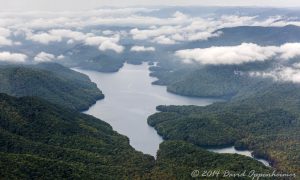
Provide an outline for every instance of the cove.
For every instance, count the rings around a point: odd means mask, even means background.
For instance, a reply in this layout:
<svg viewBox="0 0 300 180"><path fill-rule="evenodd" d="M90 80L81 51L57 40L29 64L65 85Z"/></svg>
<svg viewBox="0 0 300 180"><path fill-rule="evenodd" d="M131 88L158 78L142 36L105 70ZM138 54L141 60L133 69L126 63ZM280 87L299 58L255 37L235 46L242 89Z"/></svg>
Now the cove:
<svg viewBox="0 0 300 180"><path fill-rule="evenodd" d="M147 117L156 112L156 106L161 105L192 105L205 106L221 100L214 99L190 97L182 96L167 92L165 86L159 86L150 84L157 79L149 76L149 66L146 62L140 65L133 65L125 63L123 67L118 72L112 73L103 73L89 70L73 69L87 75L93 82L97 84L98 88L101 89L105 96L104 100L100 100L86 111L84 113L94 116L110 124L115 131L128 137L131 145L138 151L155 156L160 144L163 140L157 133L154 128L150 127L147 123ZM241 151L237 150L233 147L228 148L210 149L207 150L218 153L235 153L248 156L253 158L250 151ZM257 159L266 165L268 165L268 161Z"/></svg>
<svg viewBox="0 0 300 180"><path fill-rule="evenodd" d="M238 150L234 148L236 147L232 146L230 147L222 148L210 149L206 149L209 151L219 153L224 153L235 154L233 153L239 154L253 158L259 161L265 165L266 166L271 167L270 163L267 161L263 159L256 158L253 156L251 151L245 150Z"/></svg>

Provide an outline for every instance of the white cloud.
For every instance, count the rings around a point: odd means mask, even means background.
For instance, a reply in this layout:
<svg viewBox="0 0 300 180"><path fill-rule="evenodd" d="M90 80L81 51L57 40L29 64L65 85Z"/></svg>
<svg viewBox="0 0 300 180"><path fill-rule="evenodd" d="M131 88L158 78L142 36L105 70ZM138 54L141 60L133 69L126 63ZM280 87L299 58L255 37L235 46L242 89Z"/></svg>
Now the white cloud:
<svg viewBox="0 0 300 180"><path fill-rule="evenodd" d="M0 36L0 46L4 46L11 45L13 44L11 40L5 37Z"/></svg>
<svg viewBox="0 0 300 180"><path fill-rule="evenodd" d="M44 52L41 52L34 57L34 61L39 62L50 62L56 59L55 55Z"/></svg>
<svg viewBox="0 0 300 180"><path fill-rule="evenodd" d="M151 51L149 52L153 51L151 52L155 51L155 47L151 47L139 46L134 46L132 47L131 47L130 51L137 52L146 52L149 51L147 52Z"/></svg>
<svg viewBox="0 0 300 180"><path fill-rule="evenodd" d="M198 32L194 34L191 34L188 38L189 41L204 40L208 40L210 38L214 37L218 37L223 33L220 31L216 32Z"/></svg>
<svg viewBox="0 0 300 180"><path fill-rule="evenodd" d="M186 21L175 24L168 24L158 27L151 27L148 29L143 29L141 30L137 28L131 29L130 33L133 39L138 40L154 39L160 37L168 37L168 39L175 42L169 43L165 44L173 44L179 41L188 41L207 40L211 38L220 36L223 33L219 31L215 32L219 29L227 27L232 27L248 25L250 26L257 22L256 17L250 16L234 16L236 15L228 16L222 16L218 18L208 18L194 17L190 17L179 12L177 12L178 16L182 18L179 19L185 19Z"/></svg>
<svg viewBox="0 0 300 180"><path fill-rule="evenodd" d="M119 46L118 41L129 34L135 40L145 40L156 43L170 45L186 41L201 41L221 36L223 32L217 30L228 27L247 26L285 26L291 24L300 26L300 21L296 19L276 16L265 18L261 18L257 16L249 16L231 15L217 16L211 15L203 17L188 15L181 12L177 12L167 17L158 17L154 15L145 13L155 11L158 9L140 8L106 8L102 9L96 9L83 11L63 12L10 12L0 12L0 26L6 28L3 31L7 36L11 30L13 34L21 29L26 29L26 33L27 39L44 44L48 44L52 42L60 42L64 40L69 44L80 42L92 46L96 46L100 49L101 43L108 41ZM116 32L118 31L93 29L94 26L106 26L119 26L134 27L130 30ZM6 36L2 35L2 31L0 28L0 45L10 45L15 44ZM82 29L89 29L92 33L82 32ZM119 38L111 37L114 34L118 34ZM106 45L102 45L102 49ZM102 36L99 36L100 32Z"/></svg>
<svg viewBox="0 0 300 180"><path fill-rule="evenodd" d="M101 36L97 36L92 33L85 33L87 34L78 31L74 31L66 29L53 29L46 32L35 34L31 32L27 32L26 35L28 40L31 40L40 43L44 44L48 44L52 42L60 42L65 39L66 41L67 39L67 44L72 44L75 42L79 42L84 43L87 45L94 46L98 46L99 50L103 51L108 50L108 49L113 50L119 53L123 51L123 46L119 45L118 43L120 39L120 37L118 34L110 37Z"/></svg>
<svg viewBox="0 0 300 180"><path fill-rule="evenodd" d="M55 36L51 34L47 33L41 33L35 34L29 33L31 34L27 34L27 39L30 40L44 44L49 44L51 42L58 42L62 40L62 38L58 36Z"/></svg>
<svg viewBox="0 0 300 180"><path fill-rule="evenodd" d="M65 56L64 55L60 55L56 57L58 58L56 59L61 60L65 58Z"/></svg>
<svg viewBox="0 0 300 180"><path fill-rule="evenodd" d="M140 30L137 28L131 30L130 33L132 34L133 38L133 39L140 40L144 40L149 38L156 37L158 36L168 34L166 35L177 33L177 28L172 26L161 26L163 27L152 29Z"/></svg>
<svg viewBox="0 0 300 180"><path fill-rule="evenodd" d="M0 46L12 45L14 43L9 39L7 38L11 35L11 31L8 29L0 27Z"/></svg>
<svg viewBox="0 0 300 180"><path fill-rule="evenodd" d="M284 81L296 83L300 83L300 68L294 65L295 66L289 67L280 67L273 70L268 71L264 72L250 72L249 75L253 77L260 77L267 78L271 78L276 81Z"/></svg>
<svg viewBox="0 0 300 180"><path fill-rule="evenodd" d="M279 58L287 60L288 59L294 58L300 55L300 43L287 43L281 46L261 46L251 43L244 43L237 46L229 46L215 47L205 48L201 49L201 48L181 50L178 51L174 54L185 61L191 60L195 61L201 64L239 64L256 61L262 61L269 60L273 58Z"/></svg>
<svg viewBox="0 0 300 180"><path fill-rule="evenodd" d="M157 17L153 15L142 15L142 13L155 11L157 9L141 8L105 8L103 9L96 9L83 11L65 12L15 12L11 13L5 12L0 12L0 26L10 29L25 29L40 30L38 34L28 33L28 39L45 44L52 42L60 42L64 38L68 39L67 42L71 44L77 41L82 41L89 35L79 31L84 28L88 27L108 25L111 26L133 26L134 28L129 32L133 39L138 40L146 40L154 42L160 42L163 44L173 44L185 41L190 41L207 40L207 39L220 36L221 32L215 32L221 28L243 26L283 26L291 24L300 25L300 21L294 19L277 16L261 19L255 16L224 15L220 17L211 15L206 17L197 17L177 12L169 17ZM117 33L109 30L101 30L103 36L108 36ZM0 44L10 44L9 39L0 38ZM119 32L119 34L127 34L127 32ZM50 29L54 30L46 32Z"/></svg>
<svg viewBox="0 0 300 180"><path fill-rule="evenodd" d="M49 33L50 34L54 36L60 37L63 38L67 38L72 39L76 41L81 41L85 39L86 37L92 35L90 34L85 34L81 32L77 31L73 31L68 29L52 29L54 30L50 30Z"/></svg>
<svg viewBox="0 0 300 180"><path fill-rule="evenodd" d="M279 51L281 52L280 58L281 57L283 59L290 59L296 57L300 55L300 43L287 43L281 46Z"/></svg>
<svg viewBox="0 0 300 180"><path fill-rule="evenodd" d="M104 51L108 50L112 50L116 52L117 53L122 53L124 49L124 47L113 42L106 40L108 41L105 41L102 43L101 44L99 47L99 50Z"/></svg>
<svg viewBox="0 0 300 180"><path fill-rule="evenodd" d="M160 44L169 45L176 44L176 41L170 38L163 35L161 36L159 36L153 39L152 42L154 42Z"/></svg>
<svg viewBox="0 0 300 180"><path fill-rule="evenodd" d="M26 61L27 57L25 54L17 53L13 53L5 51L4 52L0 52L0 61L5 62L18 63L22 63Z"/></svg>
<svg viewBox="0 0 300 180"><path fill-rule="evenodd" d="M9 29L4 28L0 27L0 35L6 37L10 36L11 32Z"/></svg>
<svg viewBox="0 0 300 180"><path fill-rule="evenodd" d="M46 32L34 34L31 32L27 32L26 35L27 39L30 40L44 44L48 44L51 42L59 42L63 40L65 37L65 39L69 39L75 41L82 41L89 36L91 36L91 34L85 34L81 32L77 31L74 31L66 29L53 29Z"/></svg>
<svg viewBox="0 0 300 180"><path fill-rule="evenodd" d="M120 39L119 35L117 35L112 37L98 36L94 36L88 37L84 40L86 45L97 46L101 45L103 42L108 41L115 43L118 43Z"/></svg>

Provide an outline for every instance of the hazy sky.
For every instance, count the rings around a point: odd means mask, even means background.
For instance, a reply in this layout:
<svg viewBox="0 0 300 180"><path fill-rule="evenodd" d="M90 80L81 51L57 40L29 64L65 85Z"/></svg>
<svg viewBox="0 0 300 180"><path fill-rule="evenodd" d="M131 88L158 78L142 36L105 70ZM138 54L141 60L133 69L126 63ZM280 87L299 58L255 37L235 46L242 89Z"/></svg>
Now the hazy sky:
<svg viewBox="0 0 300 180"><path fill-rule="evenodd" d="M284 6L293 7L297 6L300 7L300 0L0 0L1 5L0 8L1 11L6 10L44 10L55 11L60 10L78 10L89 9L106 6L140 6L173 5L213 5L224 6L222 5L231 6L276 6L282 7Z"/></svg>

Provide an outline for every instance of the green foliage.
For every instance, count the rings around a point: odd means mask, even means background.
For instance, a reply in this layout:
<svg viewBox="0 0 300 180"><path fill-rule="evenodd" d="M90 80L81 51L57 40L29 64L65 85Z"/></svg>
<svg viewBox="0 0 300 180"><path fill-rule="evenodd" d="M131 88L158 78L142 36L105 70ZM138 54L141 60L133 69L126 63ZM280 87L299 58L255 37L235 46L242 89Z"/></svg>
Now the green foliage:
<svg viewBox="0 0 300 180"><path fill-rule="evenodd" d="M160 147L156 162L152 156L143 154L134 150L129 144L128 138L115 132L110 125L96 118L61 107L36 98L30 97L15 98L0 93L0 179L171 179L188 179L192 170L197 169L224 169L240 172L246 168L267 172L270 170L252 159L243 156L235 155L223 155L212 153L190 144L183 142L164 142Z"/></svg>
<svg viewBox="0 0 300 180"><path fill-rule="evenodd" d="M159 67L151 68L151 75L157 77L159 80L153 83L160 85L167 85L167 90L174 93L188 96L209 97L215 97L230 98L236 95L245 89L249 89L249 86L259 83L262 80L247 76L247 72L252 70L256 70L256 71L267 68L270 65L266 62L264 63L251 63L243 65L222 65L198 67L192 67L180 69L171 70L163 67Z"/></svg>
<svg viewBox="0 0 300 180"><path fill-rule="evenodd" d="M0 179L104 179L136 179L149 172L154 164L154 158L136 151L129 145L129 139L112 130L110 125L91 116L86 115L54 105L50 104L45 101L27 97L21 98L14 98L0 93L0 165L1 169L0 174Z"/></svg>
<svg viewBox="0 0 300 180"><path fill-rule="evenodd" d="M149 125L153 126L165 139L184 140L200 146L225 146L234 145L240 149L253 149L256 156L265 158L272 162L275 167L280 170L299 174L300 160L299 156L300 142L300 113L299 109L300 105L300 96L299 85L290 83L275 83L271 85L266 85L264 88L252 90L255 92L239 97L225 103L216 103L207 107L185 106L160 106L156 109L163 111L149 117L148 121Z"/></svg>
<svg viewBox="0 0 300 180"><path fill-rule="evenodd" d="M33 66L0 66L0 92L19 97L24 96L33 96L40 97L49 101L56 104L70 108L78 110L82 110L86 109L91 105L95 103L97 99L105 98L101 91L97 88L96 84L92 83L87 76L69 69L57 64L46 63L44 64L40 64Z"/></svg>
<svg viewBox="0 0 300 180"><path fill-rule="evenodd" d="M115 72L119 70L123 65L125 61L125 59L120 57L118 53L110 52L112 51L104 52L99 52L99 51L98 47L92 47L87 45L81 44L79 44L63 53L66 57L60 63L68 67L79 67L85 69L98 71L103 72Z"/></svg>
<svg viewBox="0 0 300 180"><path fill-rule="evenodd" d="M180 180L187 179L192 179L191 174L193 170L198 170L200 173L198 177L200 179L236 179L234 178L225 178L224 175L225 171L228 171L232 174L242 173L245 171L245 177L241 177L238 179L252 179L246 175L252 170L254 170L258 173L270 173L271 169L266 167L260 163L248 157L236 154L219 154L207 151L199 147L183 141L166 141L161 144L158 152L156 165L152 172L153 176L158 175L162 175L168 179L176 179ZM219 175L215 174L210 177L204 176L206 172L212 171L219 172Z"/></svg>

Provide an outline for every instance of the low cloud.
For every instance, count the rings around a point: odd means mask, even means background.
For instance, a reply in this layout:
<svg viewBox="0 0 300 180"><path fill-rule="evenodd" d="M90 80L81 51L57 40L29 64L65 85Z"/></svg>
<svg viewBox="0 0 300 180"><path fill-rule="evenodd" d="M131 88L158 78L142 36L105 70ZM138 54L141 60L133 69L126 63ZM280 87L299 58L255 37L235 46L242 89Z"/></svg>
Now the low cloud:
<svg viewBox="0 0 300 180"><path fill-rule="evenodd" d="M185 14L181 12L176 12L168 17L160 17L146 13L155 11L158 9L140 8L106 8L102 9L97 9L74 12L10 12L0 12L0 27L4 27L11 30L30 29L32 32L41 31L36 33L27 34L27 39L44 44L48 44L52 42L59 42L67 38L67 42L71 44L77 41L83 41L89 36L97 36L95 34L79 32L83 29L91 29L96 26L116 26L120 27L124 26L133 28L125 33L130 35L135 40L145 40L156 43L169 45L187 41L198 41L221 36L223 32L217 32L220 28L243 26L273 26L300 25L300 21L296 19L279 16L274 16L265 18L261 18L257 16L245 16L233 15L215 16L213 15L202 17ZM1 36L1 28L0 31L0 45L10 45L13 43L5 36ZM102 37L112 35L117 32L103 30Z"/></svg>
<svg viewBox="0 0 300 180"><path fill-rule="evenodd" d="M204 40L208 40L209 38L218 37L223 34L221 33L223 32L219 31L217 32L198 32L194 34L192 34L187 38L189 42L190 41Z"/></svg>
<svg viewBox="0 0 300 180"><path fill-rule="evenodd" d="M152 42L154 42L160 44L169 45L176 44L176 41L170 38L163 35L161 36L159 36L153 39Z"/></svg>
<svg viewBox="0 0 300 180"><path fill-rule="evenodd" d="M300 43L287 43L283 45L279 48L280 58L284 59L288 60L286 59L291 59L300 55Z"/></svg>
<svg viewBox="0 0 300 180"><path fill-rule="evenodd" d="M99 50L104 51L108 50L112 50L116 52L117 53L122 53L124 49L124 47L113 42L109 41L105 41L99 46Z"/></svg>
<svg viewBox="0 0 300 180"><path fill-rule="evenodd" d="M151 39L162 39L163 36L165 40L167 37L169 41L162 41L165 42L173 42L171 43L164 43L167 44L175 44L176 42L191 41L200 41L207 40L210 38L218 37L222 35L222 32L217 30L224 28L243 26L277 26L296 25L300 25L300 21L292 21L288 19L284 19L282 16L271 17L264 19L259 19L255 16L244 16L230 15L226 15L219 17L211 18L191 17L187 15L178 12L176 13L181 14L182 18L180 19L186 19L186 21L175 24L167 24L159 26L152 26L148 29L142 28L137 28L131 29L130 33L133 39L138 40L151 40L154 42L160 42L158 41L154 41ZM151 25L157 25L156 23Z"/></svg>
<svg viewBox="0 0 300 180"><path fill-rule="evenodd" d="M300 56L300 43L287 43L283 45L279 46L260 46L256 44L250 43L244 43L237 46L226 46L205 48L201 49L202 48L180 50L175 53L176 56L182 59L187 62L194 61L204 65L209 64L215 65L222 64L241 64L249 62L269 60L273 58L282 59L286 60Z"/></svg>
<svg viewBox="0 0 300 180"><path fill-rule="evenodd" d="M27 57L25 54L17 53L13 53L5 51L4 52L0 52L0 61L4 62L17 63L24 63L26 61Z"/></svg>
<svg viewBox="0 0 300 180"><path fill-rule="evenodd" d="M48 44L52 42L61 42L62 40L66 40L68 44L73 44L71 43L78 42L83 43L87 45L94 46L98 46L99 50L103 51L108 50L112 50L118 53L120 53L123 51L124 47L118 44L118 43L120 39L119 35L115 35L110 37L101 36L97 36L92 33L85 33L87 34L78 31L74 31L66 29L54 29L47 32L46 32L34 34L31 32L27 32L26 36L28 40L31 40L40 43L44 44Z"/></svg>
<svg viewBox="0 0 300 180"><path fill-rule="evenodd" d="M115 36L108 37L102 36L88 36L84 39L84 43L87 45L94 46L100 46L103 42L108 41L109 41L113 43L118 43L120 39L120 36L119 35L115 35Z"/></svg>
<svg viewBox="0 0 300 180"><path fill-rule="evenodd" d="M282 66L269 71L261 72L249 72L250 76L255 77L271 78L276 81L289 82L296 83L300 83L300 64L298 63L293 65L289 67Z"/></svg>
<svg viewBox="0 0 300 180"><path fill-rule="evenodd" d="M52 42L59 42L63 40L64 39L70 39L76 41L82 41L89 36L92 36L89 34L85 34L81 32L77 31L74 31L66 29L52 29L54 30L50 30L47 32L39 33L35 34L31 32L27 32L26 36L28 40L30 40L44 44L48 44Z"/></svg>
<svg viewBox="0 0 300 180"><path fill-rule="evenodd" d="M11 34L11 31L9 29L3 28L0 27L0 46L4 46L11 45L14 43L8 38Z"/></svg>
<svg viewBox="0 0 300 180"><path fill-rule="evenodd" d="M5 37L1 36L0 37L0 46L5 46L12 45L13 44L11 40Z"/></svg>
<svg viewBox="0 0 300 180"><path fill-rule="evenodd" d="M155 47L151 47L139 46L134 46L132 47L131 47L130 51L137 52L151 52L155 51Z"/></svg>
<svg viewBox="0 0 300 180"><path fill-rule="evenodd" d="M30 40L44 44L49 44L51 42L60 42L62 39L62 37L55 36L48 33L42 33L34 34L30 33L32 34L27 34L27 39Z"/></svg>
<svg viewBox="0 0 300 180"><path fill-rule="evenodd" d="M34 59L35 62L50 62L56 59L55 55L49 53L43 52L41 52L35 56Z"/></svg>

